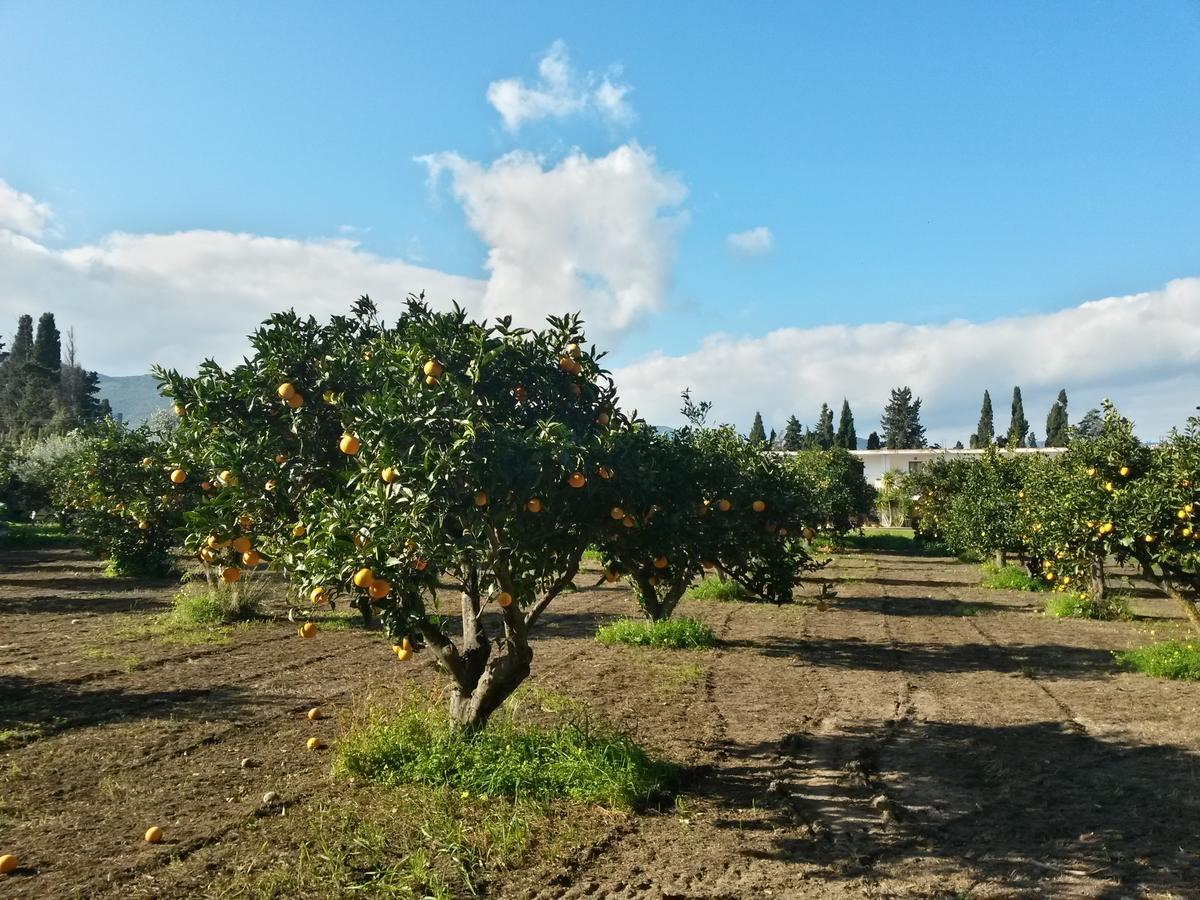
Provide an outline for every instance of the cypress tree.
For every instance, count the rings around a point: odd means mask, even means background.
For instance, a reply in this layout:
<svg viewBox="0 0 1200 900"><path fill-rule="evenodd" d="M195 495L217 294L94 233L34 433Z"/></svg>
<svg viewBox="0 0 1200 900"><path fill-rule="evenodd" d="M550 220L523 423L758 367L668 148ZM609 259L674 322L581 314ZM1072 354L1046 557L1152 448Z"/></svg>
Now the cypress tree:
<svg viewBox="0 0 1200 900"><path fill-rule="evenodd" d="M769 434L767 439L767 443L770 448L775 448L777 440L776 430L772 428Z"/></svg>
<svg viewBox="0 0 1200 900"><path fill-rule="evenodd" d="M33 349L33 334L32 317L28 315L19 316L17 331L10 352L8 361L14 364L27 362L31 357Z"/></svg>
<svg viewBox="0 0 1200 900"><path fill-rule="evenodd" d="M55 322L54 314L48 312L42 314L38 322L36 336L33 346L33 361L50 373L57 374L61 367L62 357L61 337Z"/></svg>
<svg viewBox="0 0 1200 900"><path fill-rule="evenodd" d="M980 416L976 431L971 443L972 449L983 448L991 445L994 441L994 418L991 398L989 392L985 390L981 407Z"/></svg>
<svg viewBox="0 0 1200 900"><path fill-rule="evenodd" d="M826 450L832 449L835 438L833 426L833 414L828 404L823 403L820 411L817 429L817 441L820 448Z"/></svg>
<svg viewBox="0 0 1200 900"><path fill-rule="evenodd" d="M879 436L877 432L871 431L868 437L866 447L867 450L877 450L881 449L881 444Z"/></svg>
<svg viewBox="0 0 1200 900"><path fill-rule="evenodd" d="M801 424L796 416L793 415L788 418L783 436L783 449L789 451L796 451L801 449L803 437Z"/></svg>
<svg viewBox="0 0 1200 900"><path fill-rule="evenodd" d="M905 449L926 447L925 430L920 421L921 398L913 399L911 389L907 386L892 389L891 397L881 420L884 442L888 449Z"/></svg>
<svg viewBox="0 0 1200 900"><path fill-rule="evenodd" d="M1047 416L1045 447L1064 447L1068 444L1069 430L1069 425L1067 407L1067 395L1065 389L1061 389Z"/></svg>
<svg viewBox="0 0 1200 900"><path fill-rule="evenodd" d="M752 426L747 439L752 443L757 444L762 444L766 442L766 434L762 419L760 412L756 411Z"/></svg>
<svg viewBox="0 0 1200 900"><path fill-rule="evenodd" d="M835 442L836 446L851 450L857 449L857 438L853 416L847 399L844 399L839 419L838 430Z"/></svg>
<svg viewBox="0 0 1200 900"><path fill-rule="evenodd" d="M1026 443L1026 447L1031 448L1035 448L1038 446L1035 433L1031 431L1028 435Z"/></svg>
<svg viewBox="0 0 1200 900"><path fill-rule="evenodd" d="M1015 386L1013 390L1010 425L1007 436L1007 442L1010 446L1019 447L1023 446L1029 430L1029 424L1024 414L1022 396L1019 386Z"/></svg>

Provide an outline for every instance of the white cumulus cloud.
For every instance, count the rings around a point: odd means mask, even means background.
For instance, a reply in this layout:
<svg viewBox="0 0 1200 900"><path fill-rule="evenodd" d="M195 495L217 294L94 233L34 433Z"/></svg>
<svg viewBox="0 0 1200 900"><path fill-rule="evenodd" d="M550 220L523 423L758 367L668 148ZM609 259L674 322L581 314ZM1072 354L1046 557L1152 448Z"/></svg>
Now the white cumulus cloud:
<svg viewBox="0 0 1200 900"><path fill-rule="evenodd" d="M525 123L547 118L560 118L592 110L610 122L626 123L632 119L633 111L628 99L631 88L627 85L614 82L612 76L588 72L580 75L573 70L566 45L560 39L550 47L538 64L538 81L531 87L518 77L492 81L487 90L487 99L499 113L506 128L515 132Z"/></svg>
<svg viewBox="0 0 1200 900"><path fill-rule="evenodd" d="M1052 313L1003 318L982 322L958 321L929 325L889 323L780 329L755 338L713 333L696 351L680 355L654 354L614 372L625 403L658 424L679 424L679 393L688 386L696 399L713 401L715 418L747 428L756 410L761 410L768 427L781 428L792 413L811 426L823 401L838 411L843 397L849 398L861 438L879 427L879 417L893 387L908 385L923 399L922 414L931 440L950 445L974 431L983 390L992 391L997 431L1007 430L1012 386L1022 387L1026 418L1041 439L1047 412L1060 387L1068 390L1072 422L1107 395L1137 422L1140 435L1153 440L1194 413L1198 400L1196 373L1200 371L1200 277L1173 280L1160 290L1093 301Z"/></svg>
<svg viewBox="0 0 1200 900"><path fill-rule="evenodd" d="M449 176L450 190L466 212L468 224L490 248L486 264L490 274L481 311L490 316L510 314L527 325L539 322L547 312L582 310L590 337L609 343L645 316L664 307L677 245L677 235L687 216L680 208L688 192L678 178L662 171L652 153L631 142L602 157L590 158L577 150L549 168L531 153L513 152L486 166L450 152L422 158L435 182L444 173Z"/></svg>
<svg viewBox="0 0 1200 900"><path fill-rule="evenodd" d="M53 218L51 207L45 203L37 201L30 195L17 190L0 178L0 229L33 237L42 237Z"/></svg>
<svg viewBox="0 0 1200 900"><path fill-rule="evenodd" d="M732 249L739 253L747 255L764 255L773 249L774 241L773 234L767 226L759 226L748 230L729 234L727 240Z"/></svg>
<svg viewBox="0 0 1200 900"><path fill-rule="evenodd" d="M426 291L431 302L447 306L453 298L467 305L477 305L485 288L480 280L450 275L365 252L349 240L295 240L216 231L186 231L170 234L113 234L97 243L58 251L23 236L0 230L0 332L9 333L19 314L53 311L61 327L75 327L84 364L107 374L133 374L146 371L152 362L187 368L211 355L223 363L236 362L247 351L246 336L271 313L289 308L320 318L343 313L360 294L369 293L388 315L395 315L408 292Z"/></svg>

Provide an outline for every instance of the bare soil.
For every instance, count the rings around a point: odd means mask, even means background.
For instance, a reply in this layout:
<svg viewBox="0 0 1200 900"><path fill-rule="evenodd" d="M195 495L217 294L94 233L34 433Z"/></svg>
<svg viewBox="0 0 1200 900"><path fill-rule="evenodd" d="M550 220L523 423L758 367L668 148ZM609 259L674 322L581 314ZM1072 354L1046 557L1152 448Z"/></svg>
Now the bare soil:
<svg viewBox="0 0 1200 900"><path fill-rule="evenodd" d="M569 845L491 875L480 891L494 897L740 898L927 897L1200 897L1200 686L1117 671L1111 652L1182 632L1170 604L1139 590L1134 623L1062 621L1041 616L1039 595L981 590L978 566L915 555L851 553L827 572L838 593L821 612L812 587L792 606L685 601L678 612L710 623L722 643L704 653L603 647L592 640L598 623L637 611L629 590L609 584L559 598L542 621L535 647L534 684L581 699L657 753L688 765L687 783L676 803L630 815L595 811L580 818ZM0 553L0 852L18 853L23 866L0 880L0 898L228 896L230 879L272 856L287 860L310 825L306 812L328 802L363 802L363 789L331 777L329 752L304 749L310 735L336 744L339 717L366 684L439 684L425 654L399 665L378 632L325 630L306 642L285 619L234 630L225 644L168 644L145 627L169 608L177 583L109 578L77 549L53 548ZM166 829L165 842L149 846L141 835L153 823ZM331 715L313 724L303 714L316 704Z"/></svg>

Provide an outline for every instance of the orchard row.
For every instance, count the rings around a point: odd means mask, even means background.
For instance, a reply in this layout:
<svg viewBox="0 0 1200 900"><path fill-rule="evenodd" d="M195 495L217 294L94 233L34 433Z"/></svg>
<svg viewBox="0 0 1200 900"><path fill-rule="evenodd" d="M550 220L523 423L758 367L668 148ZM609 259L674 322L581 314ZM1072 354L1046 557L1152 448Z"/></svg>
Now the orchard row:
<svg viewBox="0 0 1200 900"><path fill-rule="evenodd" d="M479 727L530 671L529 634L548 605L578 579L585 550L599 551L607 581L628 580L649 619L669 618L690 582L714 569L765 601L788 602L803 574L820 567L809 551L816 530L842 532L854 526L870 502L860 462L844 451L776 455L727 428L691 426L666 434L621 408L613 381L594 348L587 349L578 317L551 318L543 331L472 321L460 310L436 312L414 297L397 323L385 324L366 297L349 314L323 324L285 312L270 318L251 338L253 354L229 371L207 361L193 377L167 370L157 373L179 419L173 433L157 436L108 422L96 429L59 479L54 496L82 534L121 571L163 560L180 544L213 578L236 585L245 571L265 565L282 572L297 595L317 606L342 598L385 625L401 658L427 648L453 680L452 713L463 726ZM447 586L458 596L460 635L451 636L444 597Z"/></svg>
<svg viewBox="0 0 1200 900"><path fill-rule="evenodd" d="M955 552L1022 558L1032 574L1054 587L1102 604L1107 596L1106 566L1133 565L1166 596L1179 602L1194 626L1200 628L1200 422L1196 416L1158 445L1148 446L1137 440L1131 423L1106 402L1103 429L1097 437L1075 436L1064 452L1054 456L1005 454L992 449L976 460L940 461L909 477L908 488L915 497L913 513L921 536L944 540Z"/></svg>

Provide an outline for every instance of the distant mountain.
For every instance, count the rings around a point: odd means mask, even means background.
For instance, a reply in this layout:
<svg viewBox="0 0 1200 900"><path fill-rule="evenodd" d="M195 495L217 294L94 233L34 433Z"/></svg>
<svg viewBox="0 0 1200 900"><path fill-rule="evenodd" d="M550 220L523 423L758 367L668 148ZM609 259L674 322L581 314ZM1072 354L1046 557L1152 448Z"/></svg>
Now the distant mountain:
<svg viewBox="0 0 1200 900"><path fill-rule="evenodd" d="M117 376L109 376L101 374L99 377L100 397L108 400L114 414L133 425L141 424L155 411L168 408L171 404L159 394L156 380L151 375Z"/></svg>

